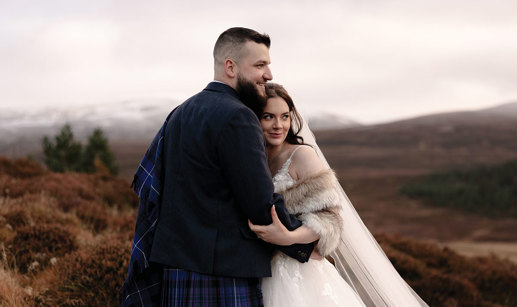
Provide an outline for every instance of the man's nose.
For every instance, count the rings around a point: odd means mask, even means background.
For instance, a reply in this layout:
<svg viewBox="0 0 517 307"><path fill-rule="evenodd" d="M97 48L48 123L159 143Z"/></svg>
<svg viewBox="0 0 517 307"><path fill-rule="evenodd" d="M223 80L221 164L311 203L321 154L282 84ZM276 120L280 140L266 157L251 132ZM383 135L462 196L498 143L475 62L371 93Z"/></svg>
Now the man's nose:
<svg viewBox="0 0 517 307"><path fill-rule="evenodd" d="M269 81L273 79L272 73L269 67L270 66L266 66L266 68L264 72L263 77L264 79Z"/></svg>

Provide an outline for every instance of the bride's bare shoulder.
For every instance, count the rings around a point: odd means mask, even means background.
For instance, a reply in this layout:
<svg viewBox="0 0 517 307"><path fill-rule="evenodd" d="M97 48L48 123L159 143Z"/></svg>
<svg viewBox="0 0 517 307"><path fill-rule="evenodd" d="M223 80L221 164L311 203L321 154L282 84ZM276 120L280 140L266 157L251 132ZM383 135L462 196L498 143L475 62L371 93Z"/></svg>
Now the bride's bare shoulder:
<svg viewBox="0 0 517 307"><path fill-rule="evenodd" d="M292 157L289 171L293 177L297 180L304 179L324 170L324 166L315 150L310 146L302 145L297 148Z"/></svg>

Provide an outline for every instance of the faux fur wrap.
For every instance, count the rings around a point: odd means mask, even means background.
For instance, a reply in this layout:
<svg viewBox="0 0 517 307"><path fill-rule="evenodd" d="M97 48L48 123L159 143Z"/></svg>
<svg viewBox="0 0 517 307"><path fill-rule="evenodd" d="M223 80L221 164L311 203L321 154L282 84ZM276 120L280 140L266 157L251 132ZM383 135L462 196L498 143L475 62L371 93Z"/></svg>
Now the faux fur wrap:
<svg viewBox="0 0 517 307"><path fill-rule="evenodd" d="M320 235L320 238L317 245L318 252L323 256L329 255L338 245L342 228L342 220L339 214L341 206L339 202L340 198L336 187L339 183L333 171L329 169L318 173L312 176L299 181L291 187L279 192L284 198L287 210L292 214L295 214L300 221Z"/></svg>

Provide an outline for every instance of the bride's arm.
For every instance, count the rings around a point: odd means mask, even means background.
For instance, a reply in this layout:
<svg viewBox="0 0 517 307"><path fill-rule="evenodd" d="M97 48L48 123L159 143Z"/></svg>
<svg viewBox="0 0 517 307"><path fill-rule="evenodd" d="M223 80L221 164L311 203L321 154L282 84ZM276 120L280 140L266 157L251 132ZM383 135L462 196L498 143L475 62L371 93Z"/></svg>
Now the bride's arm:
<svg viewBox="0 0 517 307"><path fill-rule="evenodd" d="M319 173L325 169L323 164L318 156L316 152L312 147L308 146L302 146L295 153L292 158L292 161L289 168L289 172L292 178L298 181L311 177Z"/></svg>
<svg viewBox="0 0 517 307"><path fill-rule="evenodd" d="M307 227L319 235L320 237L315 247L321 255L326 256L336 248L341 235L343 221L339 213L340 208L339 197L336 193L336 187L340 184L332 171L325 168L317 153L312 147L306 146L302 146L293 156L291 165L289 172L293 178L296 177L296 181L300 184L297 188L309 193L303 193L303 198L297 197L298 193L294 190L289 191L285 191L285 197L291 199L295 213L300 213L297 216L303 223Z"/></svg>
<svg viewBox="0 0 517 307"><path fill-rule="evenodd" d="M293 231L289 231L289 235L291 238L292 244L298 243L301 244L311 243L317 241L320 237L315 231L308 227L304 225L302 225L302 226Z"/></svg>

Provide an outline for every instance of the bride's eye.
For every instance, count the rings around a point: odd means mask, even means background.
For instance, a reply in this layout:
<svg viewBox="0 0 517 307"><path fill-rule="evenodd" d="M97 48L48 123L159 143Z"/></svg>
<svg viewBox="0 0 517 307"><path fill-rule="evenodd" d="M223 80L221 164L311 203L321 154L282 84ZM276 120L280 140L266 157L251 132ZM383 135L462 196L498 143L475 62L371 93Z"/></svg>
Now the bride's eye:
<svg viewBox="0 0 517 307"><path fill-rule="evenodd" d="M263 116L263 119L270 119L273 117L271 115L267 114Z"/></svg>

